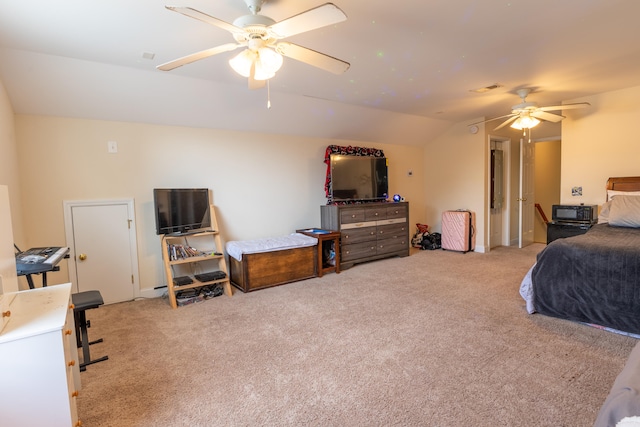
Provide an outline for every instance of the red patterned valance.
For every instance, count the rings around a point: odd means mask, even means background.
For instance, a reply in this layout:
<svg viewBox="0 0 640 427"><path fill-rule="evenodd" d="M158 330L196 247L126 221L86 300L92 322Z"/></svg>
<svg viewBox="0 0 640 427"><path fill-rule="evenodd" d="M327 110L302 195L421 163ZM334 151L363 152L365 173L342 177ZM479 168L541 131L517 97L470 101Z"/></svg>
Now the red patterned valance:
<svg viewBox="0 0 640 427"><path fill-rule="evenodd" d="M385 157L384 152L380 149L360 147L329 145L326 150L324 162L327 166L325 185L325 192L327 199L327 204L332 204L331 191L331 173L330 156L334 154L360 156Z"/></svg>

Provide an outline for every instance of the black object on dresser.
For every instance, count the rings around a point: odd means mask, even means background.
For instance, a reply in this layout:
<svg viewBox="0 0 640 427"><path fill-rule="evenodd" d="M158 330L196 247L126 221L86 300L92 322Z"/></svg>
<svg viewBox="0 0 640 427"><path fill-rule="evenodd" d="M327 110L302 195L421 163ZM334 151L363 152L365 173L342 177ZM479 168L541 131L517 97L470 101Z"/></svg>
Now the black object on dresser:
<svg viewBox="0 0 640 427"><path fill-rule="evenodd" d="M592 227L593 223L589 222L572 222L552 221L547 224L547 245L556 239L569 237L584 234Z"/></svg>
<svg viewBox="0 0 640 427"><path fill-rule="evenodd" d="M340 264L341 268L348 268L357 263L395 256L409 256L409 241L408 202L398 203L373 203L342 205L331 205L321 206L321 228L340 231L341 235L341 245Z"/></svg>

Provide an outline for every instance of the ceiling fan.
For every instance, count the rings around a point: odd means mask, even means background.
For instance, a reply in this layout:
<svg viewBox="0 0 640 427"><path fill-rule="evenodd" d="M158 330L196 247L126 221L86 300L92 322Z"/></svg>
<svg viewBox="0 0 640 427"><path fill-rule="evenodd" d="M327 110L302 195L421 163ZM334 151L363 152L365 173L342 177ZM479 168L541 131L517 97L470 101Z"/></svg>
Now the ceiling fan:
<svg viewBox="0 0 640 427"><path fill-rule="evenodd" d="M557 123L566 117L559 114L550 113L549 111L556 111L580 108L591 106L587 102L550 106L538 107L536 103L526 101L526 97L531 93L531 89L523 88L515 92L521 97L522 103L512 106L512 113L468 125L473 126L478 124L506 118L507 119L493 130L497 130L502 128L509 124L514 128L519 130L532 128L542 121L547 121Z"/></svg>
<svg viewBox="0 0 640 427"><path fill-rule="evenodd" d="M336 74L341 74L349 68L349 63L322 53L288 42L279 40L298 34L341 22L347 19L343 11L332 3L326 3L278 22L264 15L258 14L266 0L244 0L251 13L238 18L231 24L189 7L164 6L168 9L223 29L231 33L236 43L229 43L203 50L157 66L159 70L168 71L214 55L241 48L246 48L228 62L238 74L248 78L250 89L263 87L266 80L272 78L282 65L285 56Z"/></svg>

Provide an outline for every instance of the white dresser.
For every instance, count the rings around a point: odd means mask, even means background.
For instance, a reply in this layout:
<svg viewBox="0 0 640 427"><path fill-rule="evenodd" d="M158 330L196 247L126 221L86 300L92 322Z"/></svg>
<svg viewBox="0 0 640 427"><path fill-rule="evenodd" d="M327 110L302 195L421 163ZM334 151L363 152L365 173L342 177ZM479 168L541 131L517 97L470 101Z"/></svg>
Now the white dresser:
<svg viewBox="0 0 640 427"><path fill-rule="evenodd" d="M0 333L0 416L1 425L14 427L31 426L65 427L82 425L78 419L76 407L76 398L80 389L80 374L73 311L70 297L72 284L68 283L3 295L12 299L7 309L5 306L3 314L8 321Z"/></svg>

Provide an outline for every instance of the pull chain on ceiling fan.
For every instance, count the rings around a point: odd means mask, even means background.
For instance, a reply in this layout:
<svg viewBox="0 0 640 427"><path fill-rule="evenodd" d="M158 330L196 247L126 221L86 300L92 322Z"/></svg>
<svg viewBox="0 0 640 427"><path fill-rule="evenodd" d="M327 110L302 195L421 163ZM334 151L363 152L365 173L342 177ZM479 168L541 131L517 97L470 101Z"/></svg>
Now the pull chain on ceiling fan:
<svg viewBox="0 0 640 427"><path fill-rule="evenodd" d="M266 16L258 14L266 0L244 0L251 13L240 17L231 24L189 7L166 6L166 8L225 30L232 34L236 42L224 44L185 56L158 66L159 70L168 71L193 62L242 47L247 48L228 61L230 65L239 75L247 78L251 89L261 88L265 85L265 81L273 77L283 64L283 55L335 74L341 74L349 68L349 63L322 53L289 42L279 41L284 38L341 22L347 19L343 11L332 3L326 3L278 22Z"/></svg>

